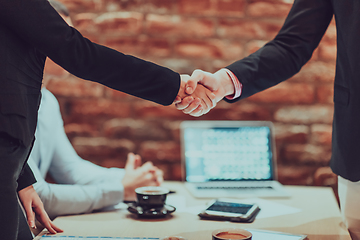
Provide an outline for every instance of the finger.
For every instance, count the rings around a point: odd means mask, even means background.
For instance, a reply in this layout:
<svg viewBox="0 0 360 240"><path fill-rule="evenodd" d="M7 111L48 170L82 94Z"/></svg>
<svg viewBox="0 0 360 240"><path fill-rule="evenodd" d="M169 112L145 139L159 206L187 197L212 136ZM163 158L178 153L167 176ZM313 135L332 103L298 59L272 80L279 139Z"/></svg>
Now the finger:
<svg viewBox="0 0 360 240"><path fill-rule="evenodd" d="M28 223L31 228L36 229L35 220L35 212L34 214L30 201L28 204L24 205L23 205L26 215Z"/></svg>
<svg viewBox="0 0 360 240"><path fill-rule="evenodd" d="M151 171L154 167L153 163L149 161L145 163L141 166L141 170L144 172L148 172Z"/></svg>
<svg viewBox="0 0 360 240"><path fill-rule="evenodd" d="M37 216L37 218L39 221L50 233L55 234L58 232L56 231L62 232L62 230L54 225L50 219L41 204L41 207L34 207L34 210Z"/></svg>
<svg viewBox="0 0 360 240"><path fill-rule="evenodd" d="M141 156L137 154L135 156L134 167L135 169L141 166Z"/></svg>
<svg viewBox="0 0 360 240"><path fill-rule="evenodd" d="M186 84L185 91L187 94L191 94L195 91L197 84L197 83L202 81L204 76L204 72L201 70L197 69L196 71L195 69L191 76L189 80L188 80Z"/></svg>
<svg viewBox="0 0 360 240"><path fill-rule="evenodd" d="M58 233L64 232L63 231L63 230L55 225L51 220L51 224L50 222L52 228Z"/></svg>
<svg viewBox="0 0 360 240"><path fill-rule="evenodd" d="M200 105L197 109L193 110L189 115L195 117L199 117L203 115L204 115L205 110L204 110L202 106Z"/></svg>
<svg viewBox="0 0 360 240"><path fill-rule="evenodd" d="M144 185L151 186L158 186L158 184L156 180L157 179L154 172L151 172L147 173L144 177Z"/></svg>
<svg viewBox="0 0 360 240"><path fill-rule="evenodd" d="M128 153L127 162L126 160L125 170L134 170L135 168L135 154L133 153Z"/></svg>
<svg viewBox="0 0 360 240"><path fill-rule="evenodd" d="M195 99L187 108L183 110L183 113L188 114L192 113L191 112L199 107L202 108L201 103L201 99L197 98L195 98Z"/></svg>
<svg viewBox="0 0 360 240"><path fill-rule="evenodd" d="M176 96L175 100L173 102L174 104L181 103L181 97L180 96Z"/></svg>
<svg viewBox="0 0 360 240"><path fill-rule="evenodd" d="M206 94L210 101L212 102L211 107L209 110L215 107L217 102L216 101L216 95L214 93L210 92L207 91Z"/></svg>
<svg viewBox="0 0 360 240"><path fill-rule="evenodd" d="M180 103L175 104L175 105L178 110L182 110L189 106L194 100L195 99L191 96L187 96L189 97L186 97L183 99L182 100Z"/></svg>
<svg viewBox="0 0 360 240"><path fill-rule="evenodd" d="M213 103L211 99L206 96L200 100L203 100L200 102L202 102L201 104L203 108L202 109L203 111L207 111L209 109L213 107Z"/></svg>
<svg viewBox="0 0 360 240"><path fill-rule="evenodd" d="M163 182L164 180L163 175L163 171L160 169L159 169L155 172L156 176L156 181L158 186L160 186Z"/></svg>

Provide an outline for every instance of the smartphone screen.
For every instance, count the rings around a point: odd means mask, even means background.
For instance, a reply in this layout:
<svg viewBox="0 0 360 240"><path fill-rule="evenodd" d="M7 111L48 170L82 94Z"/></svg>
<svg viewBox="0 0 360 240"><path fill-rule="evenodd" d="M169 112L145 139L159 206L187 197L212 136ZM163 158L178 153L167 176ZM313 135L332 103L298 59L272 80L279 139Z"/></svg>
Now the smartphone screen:
<svg viewBox="0 0 360 240"><path fill-rule="evenodd" d="M229 202L215 201L215 202L205 210L210 211L224 212L240 214L246 214L250 211L249 210L254 206L250 204L245 204Z"/></svg>

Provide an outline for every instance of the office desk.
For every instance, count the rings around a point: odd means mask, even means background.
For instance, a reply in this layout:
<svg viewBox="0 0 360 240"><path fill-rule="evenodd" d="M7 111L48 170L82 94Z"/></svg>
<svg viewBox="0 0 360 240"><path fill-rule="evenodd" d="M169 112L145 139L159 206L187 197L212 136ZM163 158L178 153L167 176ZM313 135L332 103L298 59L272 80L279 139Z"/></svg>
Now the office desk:
<svg viewBox="0 0 360 240"><path fill-rule="evenodd" d="M351 239L341 220L339 209L335 198L331 188L321 187L286 186L287 190L291 193L292 198L274 199L267 199L275 202L301 209L303 211L297 213L268 218L257 219L252 223L238 223L204 220L200 220L197 215L185 212L174 212L171 217L163 219L139 219L125 210L59 217L55 219L55 223L65 231L62 235L91 236L130 237L159 237L175 235L186 237L190 240L210 240L212 231L216 229L237 227L244 228L252 228L308 235L308 239L313 240L349 240ZM210 199L194 199L185 188L181 182L165 182L164 186L176 191L176 194L182 195L186 197L186 206L192 206L202 205Z"/></svg>

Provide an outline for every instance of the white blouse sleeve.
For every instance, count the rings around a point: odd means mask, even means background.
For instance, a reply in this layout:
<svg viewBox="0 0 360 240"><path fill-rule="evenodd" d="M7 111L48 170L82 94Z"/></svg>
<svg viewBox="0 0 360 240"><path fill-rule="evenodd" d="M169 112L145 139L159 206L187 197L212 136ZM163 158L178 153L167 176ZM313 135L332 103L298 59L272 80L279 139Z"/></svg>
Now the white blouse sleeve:
<svg viewBox="0 0 360 240"><path fill-rule="evenodd" d="M125 173L124 169L112 168L104 168L82 159L78 156L68 139L65 133L58 103L55 97L49 92L51 96L46 95L46 102L41 103L48 107L40 110L52 116L51 121L47 124L52 124L51 128L47 128L47 132L51 129L51 134L41 134L36 137L43 141L47 141L42 137L53 138L48 141L55 141L51 154L46 154L48 159L41 159L41 162L50 161L49 168L49 173L57 184L50 184L45 181L33 161L30 165L34 171L38 182L34 184L34 188L38 193L44 204L46 210L51 217L55 217L59 215L86 213L99 209L115 205L123 200L123 188L121 181ZM43 114L39 116L39 122L48 120L46 119L40 119ZM56 120L53 119L56 115Z"/></svg>

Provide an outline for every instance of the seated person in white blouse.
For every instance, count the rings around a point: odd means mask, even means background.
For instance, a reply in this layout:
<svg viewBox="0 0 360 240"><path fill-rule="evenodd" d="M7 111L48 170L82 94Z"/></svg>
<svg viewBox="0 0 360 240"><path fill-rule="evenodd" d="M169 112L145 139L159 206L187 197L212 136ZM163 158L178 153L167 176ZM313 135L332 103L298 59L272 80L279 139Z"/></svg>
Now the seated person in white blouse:
<svg viewBox="0 0 360 240"><path fill-rule="evenodd" d="M135 194L134 190L136 187L160 185L163 180L162 171L148 162L140 166L141 162L140 156L130 153L128 157L125 169L101 167L79 157L69 141L65 133L58 103L54 95L44 87L42 90L42 100L39 108L37 129L35 135L36 139L28 162L37 180L33 186L43 202L46 211L51 218L61 215L87 213L107 207L113 206L125 200L135 200ZM48 172L57 184L47 183L44 179Z"/></svg>
<svg viewBox="0 0 360 240"><path fill-rule="evenodd" d="M63 123L58 102L54 95L44 87L42 90L42 98L38 114L38 121L35 135L36 139L31 153L28 162L37 180L33 186L40 197L48 214L52 218L61 215L87 213L104 208L111 207L125 200L135 200L135 188L143 186L156 186L161 184L163 180L163 172L150 162L145 163L141 167L141 157L129 152L125 169L101 167L79 157L67 137L64 130ZM52 0L49 1L55 9L67 20L68 14L67 10L62 4ZM46 183L45 179L48 172L57 184Z"/></svg>

